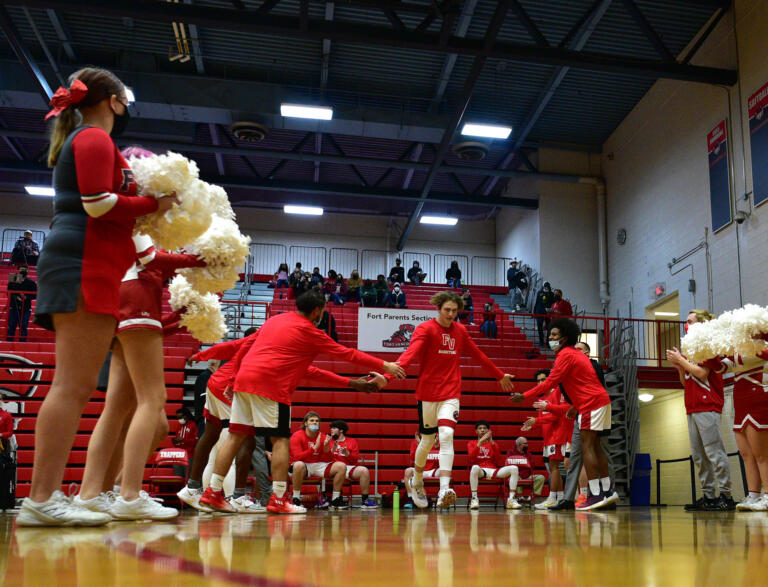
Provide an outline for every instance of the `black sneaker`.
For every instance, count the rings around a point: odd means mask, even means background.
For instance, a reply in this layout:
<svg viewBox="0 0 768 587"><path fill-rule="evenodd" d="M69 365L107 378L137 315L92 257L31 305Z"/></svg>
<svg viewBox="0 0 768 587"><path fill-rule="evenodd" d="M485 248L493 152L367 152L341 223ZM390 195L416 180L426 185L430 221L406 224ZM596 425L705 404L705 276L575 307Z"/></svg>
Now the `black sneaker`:
<svg viewBox="0 0 768 587"><path fill-rule="evenodd" d="M348 509L349 506L344 498L340 496L332 500L330 505L335 509L339 510Z"/></svg>
<svg viewBox="0 0 768 587"><path fill-rule="evenodd" d="M735 502L731 496L725 496L722 494L717 498L710 501L709 505L706 509L709 511L734 511L736 506Z"/></svg>
<svg viewBox="0 0 768 587"><path fill-rule="evenodd" d="M556 504L548 508L548 511L559 511L574 510L575 506L573 501L563 499Z"/></svg>
<svg viewBox="0 0 768 587"><path fill-rule="evenodd" d="M695 502L691 504L687 504L683 507L685 511L703 511L707 509L711 502L716 500L711 500L705 497L701 497Z"/></svg>

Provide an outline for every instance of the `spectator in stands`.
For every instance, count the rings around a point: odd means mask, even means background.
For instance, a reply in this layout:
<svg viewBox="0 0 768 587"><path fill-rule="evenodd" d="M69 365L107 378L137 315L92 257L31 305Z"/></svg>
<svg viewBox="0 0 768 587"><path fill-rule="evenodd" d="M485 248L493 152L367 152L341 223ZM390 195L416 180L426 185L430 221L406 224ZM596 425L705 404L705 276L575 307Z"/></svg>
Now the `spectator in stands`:
<svg viewBox="0 0 768 587"><path fill-rule="evenodd" d="M174 446L185 450L189 463L189 469L191 469L192 458L194 454L194 450L197 443L198 435L197 425L194 421L191 411L187 407L183 407L176 411L176 416L179 423L178 431L172 440ZM174 474L186 477L189 471L185 467L178 465L174 465Z"/></svg>
<svg viewBox="0 0 768 587"><path fill-rule="evenodd" d="M376 290L377 297L376 304L379 307L384 307L386 301L389 294L389 286L383 274L379 274L376 282L374 286Z"/></svg>
<svg viewBox="0 0 768 587"><path fill-rule="evenodd" d="M333 483L334 499L339 496L345 478L346 468L342 466L333 467L331 453L331 436L320 432L320 415L316 412L310 411L303 417L302 428L293 433L290 439L290 454L293 491L293 504L301 506L301 490L306 477L325 478L333 475ZM322 495L316 508L327 509L330 505ZM337 508L342 509L347 509L341 502Z"/></svg>
<svg viewBox="0 0 768 587"><path fill-rule="evenodd" d="M294 271L298 270L301 273L303 273L302 267L302 263L300 262L296 262Z"/></svg>
<svg viewBox="0 0 768 587"><path fill-rule="evenodd" d="M554 297L551 290L551 286L549 282L544 282L542 290L537 295L534 307L534 314L537 315L536 320L538 332L539 345L546 348L545 333L549 331L549 326L550 320L546 315L549 309L554 302Z"/></svg>
<svg viewBox="0 0 768 587"><path fill-rule="evenodd" d="M528 280L526 274L522 269L517 269L517 261L512 261L508 270L507 276L510 293L511 303L513 311L519 311L524 303L523 294L528 288Z"/></svg>
<svg viewBox="0 0 768 587"><path fill-rule="evenodd" d="M11 263L16 265L23 264L30 266L36 266L40 252L38 243L32 239L32 231L28 229L24 233L15 244L11 254Z"/></svg>
<svg viewBox="0 0 768 587"><path fill-rule="evenodd" d="M461 282L462 274L457 261L455 260L451 262L451 266L447 269L445 277L446 278L446 282L449 287L454 287L458 288L461 287Z"/></svg>
<svg viewBox="0 0 768 587"><path fill-rule="evenodd" d="M470 325L474 325L473 302L471 294L468 288L464 288L461 297L464 302L464 311L459 315L462 320L468 317Z"/></svg>
<svg viewBox="0 0 768 587"><path fill-rule="evenodd" d="M338 342L338 334L336 328L336 321L332 314L326 309L323 314L320 320L317 324L317 327L322 330L331 337L334 341Z"/></svg>
<svg viewBox="0 0 768 587"><path fill-rule="evenodd" d="M481 332L483 332L486 338L490 338L494 339L497 338L497 325L495 320L496 316L492 303L485 303L483 309L483 316L484 320L480 328Z"/></svg>
<svg viewBox="0 0 768 587"><path fill-rule="evenodd" d="M346 301L347 287L342 275L337 274L334 270L330 270L328 274L328 278L325 282L323 288L327 300L332 302L336 305L343 305Z"/></svg>
<svg viewBox="0 0 768 587"><path fill-rule="evenodd" d="M365 307L375 307L377 304L377 291L371 279L366 279L363 283L360 293L361 304Z"/></svg>
<svg viewBox="0 0 768 587"><path fill-rule="evenodd" d="M440 449L439 440L437 433L434 438L434 443L428 454L423 473L423 479L431 478L438 479L440 475L439 458ZM410 491L411 485L409 480L413 478L415 471L414 465L415 461L415 453L421 441L421 434L417 431L415 435L415 440L411 442L410 452L411 466L406 469L404 473L404 479L406 490L408 493L408 500L404 506L405 509L413 509L413 503Z"/></svg>
<svg viewBox="0 0 768 587"><path fill-rule="evenodd" d="M522 436L516 439L515 447L509 450L507 454L506 465L517 466L519 478L521 480L533 479L533 501L535 501L535 496L541 494L545 481L544 475L536 474L532 476L533 466L528 451L528 439Z"/></svg>
<svg viewBox="0 0 768 587"><path fill-rule="evenodd" d="M289 280L289 285L294 288L298 285L303 275L301 268L297 266L290 275Z"/></svg>
<svg viewBox="0 0 768 587"><path fill-rule="evenodd" d="M353 269L349 277L346 282L347 292L347 300L349 301L360 302L360 288L362 284L362 280L357 269Z"/></svg>
<svg viewBox="0 0 768 587"><path fill-rule="evenodd" d="M281 263L278 268L276 286L278 288L289 287L288 272L288 267L287 263Z"/></svg>
<svg viewBox="0 0 768 587"><path fill-rule="evenodd" d="M294 285L293 283L291 288L294 298L298 298L299 296L312 288L312 284L306 275L301 275Z"/></svg>
<svg viewBox="0 0 768 587"><path fill-rule="evenodd" d="M409 282L415 285L419 285L424 282L424 280L427 274L421 270L420 265L418 261L414 261L412 266L409 270L407 275Z"/></svg>
<svg viewBox="0 0 768 587"><path fill-rule="evenodd" d="M395 266L392 267L390 271L388 281L393 284L396 282L399 283L403 283L405 280L405 271L401 264L402 262L400 258L395 259Z"/></svg>
<svg viewBox="0 0 768 587"><path fill-rule="evenodd" d="M310 277L311 285L322 285L325 280L320 272L319 267L314 267L313 271Z"/></svg>
<svg viewBox="0 0 768 587"><path fill-rule="evenodd" d="M406 294L402 290L400 284L396 282L393 287L392 291L388 294L385 306L389 308L406 309Z"/></svg>
<svg viewBox="0 0 768 587"><path fill-rule="evenodd" d="M510 266L507 271L507 277L508 285L510 292L511 296L513 292L515 279L516 275L519 271L516 260L510 261Z"/></svg>
<svg viewBox="0 0 768 587"><path fill-rule="evenodd" d="M273 277L269 282L268 284L268 288L272 289L276 289L278 286L278 273L274 273Z"/></svg>
<svg viewBox="0 0 768 587"><path fill-rule="evenodd" d="M19 341L24 343L27 339L28 331L28 325L31 313L31 302L36 298L37 285L33 280L27 277L28 267L24 264L18 266L18 273L10 276L9 282L7 288L8 292L18 292L10 294L8 305L8 317L7 340L10 341L14 339L17 327L20 327L20 332Z"/></svg>
<svg viewBox="0 0 768 587"><path fill-rule="evenodd" d="M562 290L558 289L554 289L554 301L548 312L556 316L560 316L569 317L573 315L573 309L569 301L564 299Z"/></svg>
<svg viewBox="0 0 768 587"><path fill-rule="evenodd" d="M0 455L11 457L16 450L17 446L14 430L14 422L12 414L5 409L4 397L0 396Z"/></svg>
<svg viewBox="0 0 768 587"><path fill-rule="evenodd" d="M361 493L361 510L378 509L377 504L369 497L370 483L370 472L368 468L357 464L359 457L359 449L357 441L346 436L349 426L344 420L334 420L330 425L329 433L332 440L331 447L331 453L335 468L343 465L345 473L345 479L351 482L356 481L359 485ZM334 496L331 502L331 506L343 505L343 499L334 492Z"/></svg>

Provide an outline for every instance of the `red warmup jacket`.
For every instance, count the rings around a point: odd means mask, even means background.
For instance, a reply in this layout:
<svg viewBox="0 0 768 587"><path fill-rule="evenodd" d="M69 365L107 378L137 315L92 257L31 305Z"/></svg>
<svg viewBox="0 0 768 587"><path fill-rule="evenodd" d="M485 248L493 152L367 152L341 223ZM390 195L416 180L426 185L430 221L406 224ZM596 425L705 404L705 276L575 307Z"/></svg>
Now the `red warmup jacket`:
<svg viewBox="0 0 768 587"><path fill-rule="evenodd" d="M299 461L306 463L330 462L333 460L330 452L324 452L324 445L326 434L319 431L314 439L309 437L304 429L301 429L292 434L290 441L290 459L291 463ZM317 454L314 453L317 447Z"/></svg>
<svg viewBox="0 0 768 587"><path fill-rule="evenodd" d="M610 399L605 389L600 383L589 358L572 345L561 350L557 354L552 371L545 381L527 391L523 394L525 399L536 397L544 394L562 384L566 393L580 413L593 411L610 404Z"/></svg>
<svg viewBox="0 0 768 587"><path fill-rule="evenodd" d="M460 360L462 355L468 355L475 359L497 380L501 379L504 375L477 346L472 340L463 325L454 321L448 329L440 325L436 319L431 319L418 325L414 331L408 348L396 361L405 369L417 361L419 365L419 377L415 394L417 400L422 401L437 402L461 397L461 383Z"/></svg>
<svg viewBox="0 0 768 587"><path fill-rule="evenodd" d="M316 328L312 322L297 312L289 312L269 318L257 333L249 337L250 343L242 346L232 360L236 374L234 388L236 392L252 393L280 403L290 405L292 395L314 359L321 353L329 354L339 359L355 363L368 370L382 371L383 361L361 352L338 344L325 333Z"/></svg>
<svg viewBox="0 0 768 587"><path fill-rule="evenodd" d="M505 463L507 466L514 465L518 467L519 475L520 480L530 478L533 470L533 466L529 455L520 453L516 447L507 452L506 462Z"/></svg>
<svg viewBox="0 0 768 587"><path fill-rule="evenodd" d="M189 421L180 426L174 439L174 446L185 449L188 457L191 457L194 451L198 438L197 439L198 431L197 426L194 421Z"/></svg>
<svg viewBox="0 0 768 587"><path fill-rule="evenodd" d="M479 446L477 440L468 441L468 448L469 466L477 465L482 468L490 468L495 469L503 466L504 460L498 442L494 441L491 443L485 442Z"/></svg>
<svg viewBox="0 0 768 587"><path fill-rule="evenodd" d="M357 442L354 438L345 437L344 441L331 441L331 454L333 462L343 462L347 465L353 465L357 464L359 457L359 447ZM349 451L349 455L345 457L343 449L345 448Z"/></svg>
<svg viewBox="0 0 768 587"><path fill-rule="evenodd" d="M569 443L572 437L575 419L566 418L566 413L572 406L563 397L558 385L546 399L547 403L547 409L541 412L540 416L536 416L536 426L541 425L543 438L545 445L560 445Z"/></svg>
<svg viewBox="0 0 768 587"><path fill-rule="evenodd" d="M715 358L700 364L700 366L709 367L709 373L706 381L702 381L686 371L684 377L684 400L687 414L712 411L722 413L724 402L724 394L722 374L727 368L719 359Z"/></svg>
<svg viewBox="0 0 768 587"><path fill-rule="evenodd" d="M14 425L13 417L10 413L4 410L0 409L0 438L4 441L9 440L14 434L14 430L13 423Z"/></svg>

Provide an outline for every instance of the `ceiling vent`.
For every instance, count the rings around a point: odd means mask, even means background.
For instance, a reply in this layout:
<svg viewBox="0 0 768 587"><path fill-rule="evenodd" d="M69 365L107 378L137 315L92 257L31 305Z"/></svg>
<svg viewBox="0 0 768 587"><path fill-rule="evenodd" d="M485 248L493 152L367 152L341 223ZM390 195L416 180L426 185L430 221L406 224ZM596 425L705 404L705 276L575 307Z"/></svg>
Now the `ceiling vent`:
<svg viewBox="0 0 768 587"><path fill-rule="evenodd" d="M488 152L488 146L484 143L473 141L458 143L452 147L452 150L456 156L465 161L478 161L484 159Z"/></svg>
<svg viewBox="0 0 768 587"><path fill-rule="evenodd" d="M253 122L236 122L230 125L230 129L234 137L241 141L254 143L259 142L265 139L269 131L267 127L261 124Z"/></svg>

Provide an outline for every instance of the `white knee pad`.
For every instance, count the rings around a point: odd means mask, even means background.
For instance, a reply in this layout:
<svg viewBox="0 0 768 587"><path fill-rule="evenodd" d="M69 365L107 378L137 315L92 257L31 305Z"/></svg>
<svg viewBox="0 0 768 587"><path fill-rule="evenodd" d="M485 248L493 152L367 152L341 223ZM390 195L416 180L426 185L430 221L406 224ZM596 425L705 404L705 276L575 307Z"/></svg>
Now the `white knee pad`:
<svg viewBox="0 0 768 587"><path fill-rule="evenodd" d="M422 434L420 442L415 452L414 462L416 466L423 468L425 465L430 451L434 443L434 434L428 435Z"/></svg>
<svg viewBox="0 0 768 587"><path fill-rule="evenodd" d="M450 472L452 469L454 458L454 450L453 446L454 432L454 428L447 426L439 426L438 431L440 444L439 455L440 470Z"/></svg>
<svg viewBox="0 0 768 587"><path fill-rule="evenodd" d="M473 465L470 472L470 487L473 492L477 491L479 484L479 480L483 474L482 468L477 465Z"/></svg>

